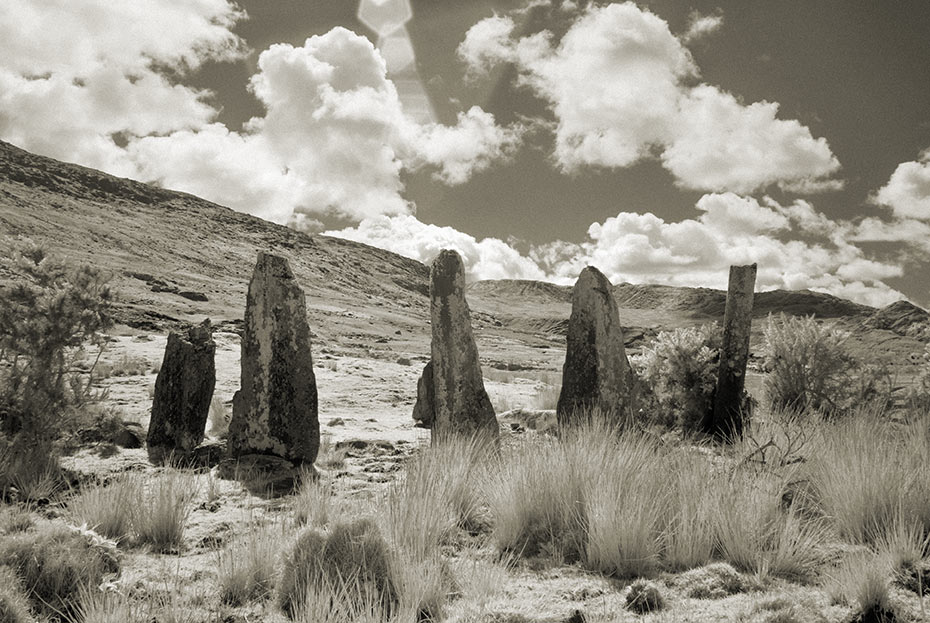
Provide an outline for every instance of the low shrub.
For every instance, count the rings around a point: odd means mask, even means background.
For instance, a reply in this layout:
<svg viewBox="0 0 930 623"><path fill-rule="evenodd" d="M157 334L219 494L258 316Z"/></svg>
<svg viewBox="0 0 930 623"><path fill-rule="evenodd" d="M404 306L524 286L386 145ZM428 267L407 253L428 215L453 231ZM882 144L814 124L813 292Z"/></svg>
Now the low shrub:
<svg viewBox="0 0 930 623"><path fill-rule="evenodd" d="M764 342L763 347L764 367L768 373L764 380L767 397L773 408L800 411L811 409L830 415L838 414L851 405L855 396L856 379L854 374L860 365L844 345L850 334L831 325L817 322L813 316L799 317L781 315L769 316L763 328Z"/></svg>
<svg viewBox="0 0 930 623"><path fill-rule="evenodd" d="M701 431L703 420L712 408L718 370L719 351L722 340L722 332L716 323L696 328L681 328L671 331L660 332L652 341L644 345L642 354L633 358L632 362L647 388L643 412L647 420L669 426L677 426L689 434Z"/></svg>
<svg viewBox="0 0 930 623"><path fill-rule="evenodd" d="M38 531L0 538L0 567L6 565L17 575L36 611L52 616L75 616L80 593L82 588L99 586L105 575L118 572L120 568L115 545L90 530L60 526L48 526Z"/></svg>

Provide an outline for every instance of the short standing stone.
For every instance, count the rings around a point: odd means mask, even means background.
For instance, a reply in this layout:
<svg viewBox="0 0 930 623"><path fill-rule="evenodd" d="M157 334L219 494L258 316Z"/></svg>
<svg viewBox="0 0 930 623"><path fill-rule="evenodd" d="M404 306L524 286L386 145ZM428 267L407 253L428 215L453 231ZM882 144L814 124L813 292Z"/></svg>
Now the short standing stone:
<svg viewBox="0 0 930 623"><path fill-rule="evenodd" d="M598 409L611 420L620 421L629 415L633 402L635 382L630 364L626 356L618 309L612 294L612 284L598 269L589 266L583 270L572 291L572 310L568 325L566 357L563 369L562 387L557 406L557 417L561 426L571 423L573 419L594 409Z"/></svg>
<svg viewBox="0 0 930 623"><path fill-rule="evenodd" d="M262 252L258 257L248 291L241 351L241 386L234 398L228 437L229 453L232 458L253 454L273 455L298 463L313 463L318 453L320 436L318 416L318 397L311 355L309 326L307 322L305 297L285 258Z"/></svg>
<svg viewBox="0 0 930 623"><path fill-rule="evenodd" d="M499 427L494 410L484 386L477 348L472 331L469 309L464 294L465 284L463 263L458 253L452 250L443 250L432 264L430 289L432 338L431 342L432 392L433 414L432 424L433 440L453 435L474 435L497 439L499 435ZM429 384L423 381L424 393L424 410L426 406ZM428 415L421 415L421 421L428 421Z"/></svg>
<svg viewBox="0 0 930 623"><path fill-rule="evenodd" d="M757 269L756 264L744 266L731 266L725 311L724 328L712 416L705 421L705 431L721 440L732 440L741 436L748 402L745 397L745 378L749 352L754 290Z"/></svg>
<svg viewBox="0 0 930 623"><path fill-rule="evenodd" d="M215 384L215 345L209 320L205 320L201 325L193 327L183 334L172 331L169 335L162 364L156 379L155 391L146 443L152 453L160 455L173 453L187 455L202 442Z"/></svg>
<svg viewBox="0 0 930 623"><path fill-rule="evenodd" d="M415 426L423 428L431 428L435 418L435 405L433 367L431 359L425 366L417 385L417 396L413 414L413 418L415 422Z"/></svg>

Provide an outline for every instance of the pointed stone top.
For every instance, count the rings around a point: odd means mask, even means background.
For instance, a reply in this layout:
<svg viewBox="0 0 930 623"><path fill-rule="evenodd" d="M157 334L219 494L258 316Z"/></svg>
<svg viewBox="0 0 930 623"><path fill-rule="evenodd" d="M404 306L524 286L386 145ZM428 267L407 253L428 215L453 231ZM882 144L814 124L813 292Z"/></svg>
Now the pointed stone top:
<svg viewBox="0 0 930 623"><path fill-rule="evenodd" d="M443 249L431 264L431 296L444 297L464 289L464 263L458 252L451 249Z"/></svg>
<svg viewBox="0 0 930 623"><path fill-rule="evenodd" d="M293 278L293 274L291 270L287 259L282 256L276 255L270 252L260 251L255 268L255 273L262 272L274 277L285 278Z"/></svg>
<svg viewBox="0 0 930 623"><path fill-rule="evenodd" d="M593 266L587 266L581 272L574 288L579 289L583 288L588 289L602 290L607 294L611 294L612 285L608 278L598 269Z"/></svg>

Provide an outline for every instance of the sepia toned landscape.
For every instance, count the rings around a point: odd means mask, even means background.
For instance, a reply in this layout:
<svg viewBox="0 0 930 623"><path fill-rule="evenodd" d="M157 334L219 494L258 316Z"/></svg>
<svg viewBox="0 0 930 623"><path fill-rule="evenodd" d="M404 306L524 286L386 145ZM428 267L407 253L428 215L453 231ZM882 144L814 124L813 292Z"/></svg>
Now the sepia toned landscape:
<svg viewBox="0 0 930 623"><path fill-rule="evenodd" d="M0 623L917 623L930 620L930 202L930 91L921 88L930 62L930 11L919 2L783 3L548 0L196 0L26 2L0 4Z"/></svg>

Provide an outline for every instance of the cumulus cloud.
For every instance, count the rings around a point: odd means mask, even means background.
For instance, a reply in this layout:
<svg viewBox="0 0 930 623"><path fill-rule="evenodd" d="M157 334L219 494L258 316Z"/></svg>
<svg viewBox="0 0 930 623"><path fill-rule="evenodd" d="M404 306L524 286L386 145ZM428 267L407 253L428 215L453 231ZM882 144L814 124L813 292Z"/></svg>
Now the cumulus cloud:
<svg viewBox="0 0 930 623"><path fill-rule="evenodd" d="M372 216L410 214L414 209L404 197L400 171L429 167L444 184L461 184L475 173L512 154L524 131L522 126L498 127L492 115L476 107L460 114L456 126L417 123L406 113L393 82L388 79L384 60L369 40L341 27L308 39L301 47L277 43L261 53L249 87L266 111L237 130L218 123L210 93L175 82L204 63L238 60L246 51L245 43L229 30L244 15L228 0L154 0L144 3L111 3L98 0L78 4L57 0L0 8L0 136L30 150L196 194L279 223L312 223L328 215L355 222Z"/></svg>
<svg viewBox="0 0 930 623"><path fill-rule="evenodd" d="M759 200L727 193L702 196L695 206L699 214L693 218L671 223L655 215L623 212L588 227L588 239L580 243L559 240L531 247L525 255L498 238L480 240L451 228L425 224L410 215L367 219L357 227L325 233L374 245L428 263L444 248L454 248L462 254L469 279L525 278L571 284L586 265L596 265L615 283L626 282L726 288L729 265L758 263L757 287L762 290L781 289L810 289L829 293L879 307L905 297L883 281L902 275L901 265L871 259L849 240L851 224L831 220L801 199L785 206L768 197ZM804 228L811 240L798 240L792 233Z"/></svg>
<svg viewBox="0 0 930 623"><path fill-rule="evenodd" d="M549 103L557 122L554 156L561 169L571 173L586 166L627 167L643 159L657 156L682 187L706 191L747 193L775 185L796 192L813 192L834 189L841 183L831 178L841 167L824 138L814 138L809 129L797 121L777 119L778 103L762 102L747 105L717 87L699 83L699 70L683 41L672 34L666 22L654 14L629 2L588 8L557 43L547 30L520 39L513 36L513 21L506 17L487 18L473 26L460 46L459 55L473 71L483 72L497 63L512 63L519 71L519 81ZM703 21L705 31L715 22Z"/></svg>
<svg viewBox="0 0 930 623"><path fill-rule="evenodd" d="M411 215L391 217L385 216L365 220L356 227L324 233L373 245L425 263L430 263L442 249L453 248L462 255L468 280L497 279L513 278L520 279L543 279L547 277L535 262L520 253L504 241L494 238L477 239L453 228L423 223Z"/></svg>
<svg viewBox="0 0 930 623"><path fill-rule="evenodd" d="M689 22L687 30L682 37L685 42L690 43L700 40L716 32L722 27L724 22L723 17L720 13L704 15L697 11L692 11L689 17Z"/></svg>
<svg viewBox="0 0 930 623"><path fill-rule="evenodd" d="M157 68L163 66L181 74L208 61L237 60L245 52L245 44L229 29L244 15L228 0L154 0L143 3L116 3L98 0L77 3L64 0L51 0L47 2L21 2L0 4L0 135L27 149L93 166L121 175L133 175L136 171L115 142L114 135L141 136L199 127L212 119L216 111L206 103L209 93L170 82Z"/></svg>
<svg viewBox="0 0 930 623"><path fill-rule="evenodd" d="M899 164L886 184L878 190L874 197L874 202L890 207L895 217L916 219L924 221L930 221L930 148L922 152L917 160Z"/></svg>

